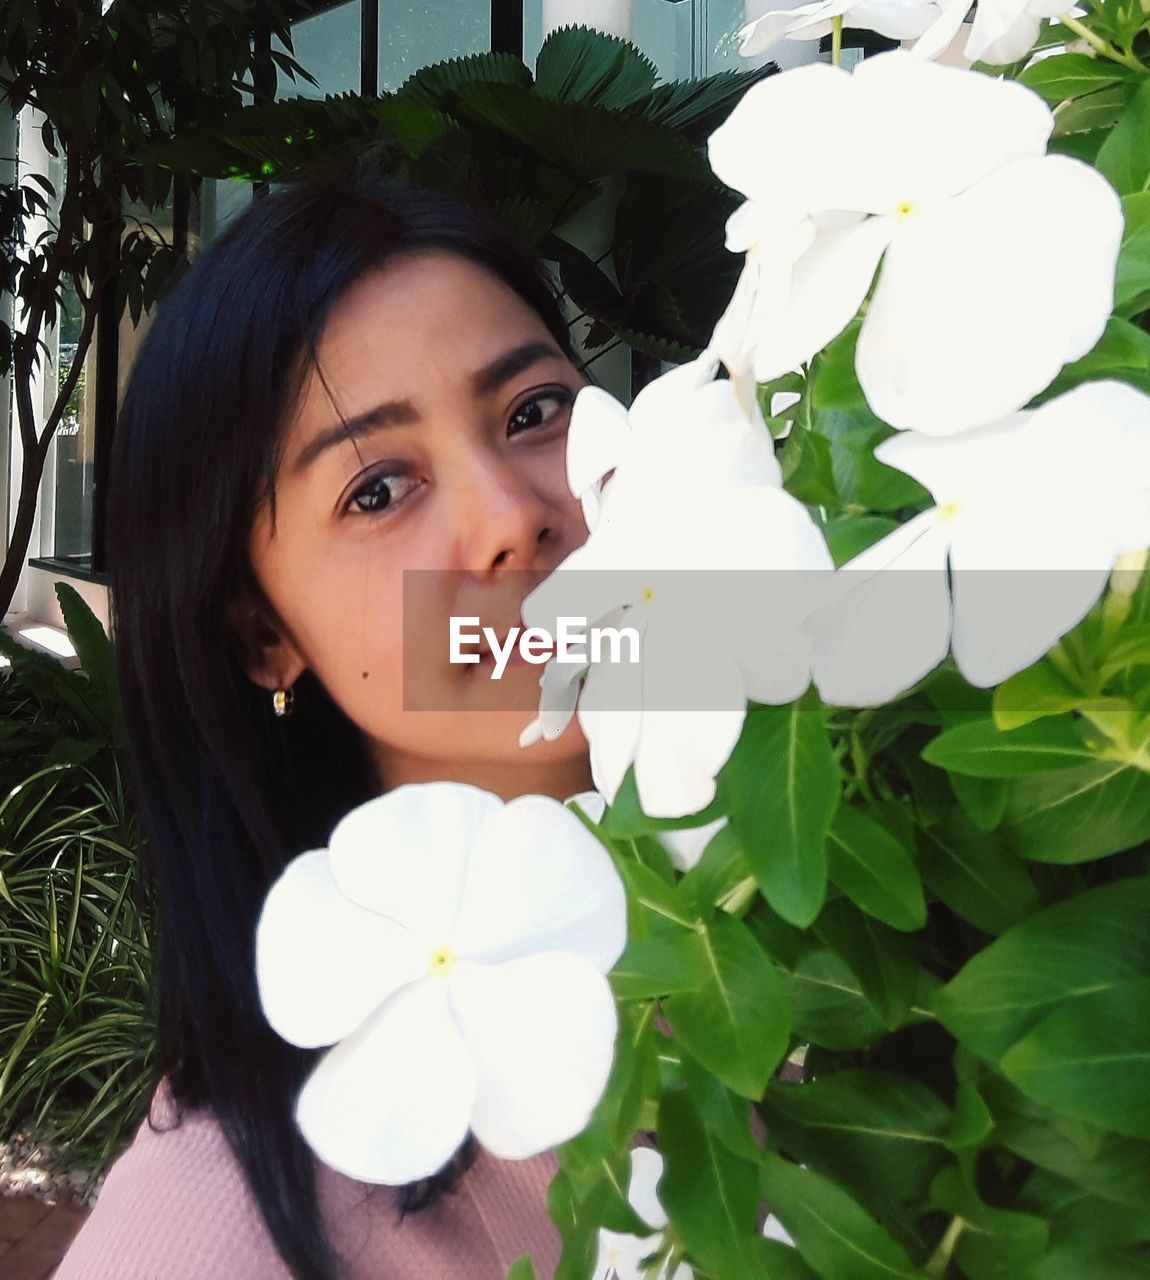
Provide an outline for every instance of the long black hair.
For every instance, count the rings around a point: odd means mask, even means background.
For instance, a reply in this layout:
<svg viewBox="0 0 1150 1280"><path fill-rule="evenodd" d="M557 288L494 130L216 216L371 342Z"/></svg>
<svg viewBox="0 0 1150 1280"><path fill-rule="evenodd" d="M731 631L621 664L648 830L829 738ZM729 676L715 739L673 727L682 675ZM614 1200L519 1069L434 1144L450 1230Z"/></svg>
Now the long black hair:
<svg viewBox="0 0 1150 1280"><path fill-rule="evenodd" d="M261 599L248 556L249 535L259 495L272 493L283 433L332 307L351 284L400 253L423 249L449 250L493 272L540 315L564 352L570 353L569 329L544 268L483 216L444 195L391 183L369 152L254 199L200 255L162 303L138 353L114 434L107 509L113 639L129 741L129 773L144 836L143 859L157 920L158 1070L183 1106L211 1108L227 1136L283 1259L302 1280L325 1280L336 1273L335 1258L320 1221L312 1157L291 1120L294 1098L317 1055L280 1041L261 1016L254 971L254 928L265 892L287 862L305 849L324 846L338 818L380 791L361 733L308 671L298 680L292 716L274 718L269 695L248 680L228 613L237 600ZM442 1177L408 1189L403 1208L418 1209L451 1179L451 1166Z"/></svg>

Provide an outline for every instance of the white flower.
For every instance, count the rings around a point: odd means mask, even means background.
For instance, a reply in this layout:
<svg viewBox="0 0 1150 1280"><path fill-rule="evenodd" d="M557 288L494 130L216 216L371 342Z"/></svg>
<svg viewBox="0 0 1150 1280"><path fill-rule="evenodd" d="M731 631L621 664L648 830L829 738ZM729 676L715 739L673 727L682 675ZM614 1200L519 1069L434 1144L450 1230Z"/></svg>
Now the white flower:
<svg viewBox="0 0 1150 1280"><path fill-rule="evenodd" d="M470 1130L496 1157L525 1158L572 1137L584 1127L607 1082L616 1030L616 1008L605 976L625 946L625 897L621 882L603 845L559 801L535 795L504 802L472 786L445 782L402 786L349 812L335 827L328 846L293 859L270 890L257 928L256 957L260 996L268 1022L279 1035L300 1047L334 1046L320 1060L299 1095L295 1117L306 1140L325 1163L362 1181L403 1185L443 1167Z"/></svg>
<svg viewBox="0 0 1150 1280"><path fill-rule="evenodd" d="M739 739L748 700L784 704L801 695L810 681L809 641L800 625L810 583L793 570L826 575L832 564L824 539L804 507L781 488L769 432L748 419L730 379L693 386L680 368L651 384L637 397L630 413L596 387L582 390L576 400L568 446L569 482L576 495L593 494L590 536L523 603L523 620L554 632L559 616L585 617L592 626L633 627L641 642L641 662L602 661L586 667L551 662L542 674L540 716L520 737L523 744L561 734L578 704L579 722L589 741L594 786L611 802L632 762L642 809L652 816L675 817L699 811L715 796L714 778ZM599 494L599 479L610 469L610 478Z"/></svg>
<svg viewBox="0 0 1150 1280"><path fill-rule="evenodd" d="M979 0L970 33L963 50L964 57L971 61L981 61L994 65L1005 65L1022 59L1033 47L1039 36L1043 20L1055 18L1069 11L1072 6L1065 0ZM970 7L969 0L943 0L941 13L933 26L923 33L912 49L913 54L921 58L934 58L945 50L958 32Z"/></svg>
<svg viewBox="0 0 1150 1280"><path fill-rule="evenodd" d="M1044 154L1054 117L1039 96L1020 84L917 59L895 50L866 59L852 73L821 63L796 68L754 84L709 141L710 163L720 179L749 197L727 223L727 247L747 253L746 266L716 333L744 334L757 381L769 381L813 357L854 318L883 262L857 341L856 372L872 410L893 426L943 435L1001 419L1045 388L1065 363L1083 356L1098 340L1111 313L1116 259L1123 229L1121 201L1097 171L1078 160Z"/></svg>
<svg viewBox="0 0 1150 1280"><path fill-rule="evenodd" d="M958 668L971 684L986 688L1031 665L1084 617L1102 591L1118 555L1150 545L1150 397L1122 382L1100 381L1078 387L1035 410L1016 414L1004 422L941 441L911 433L884 441L874 452L882 462L910 474L929 490L937 503L839 570L835 601L811 619L815 634L814 679L826 701L844 706L884 703L913 685L951 650Z"/></svg>
<svg viewBox="0 0 1150 1280"><path fill-rule="evenodd" d="M782 39L807 40L820 39L833 31L833 19L841 16L844 27L866 28L892 39L904 40L919 37L938 21L942 12L935 0L813 0L795 7L769 10L739 30L740 54L748 57L766 52Z"/></svg>
<svg viewBox="0 0 1150 1280"><path fill-rule="evenodd" d="M656 1270L643 1269L643 1260L656 1253L663 1244L662 1233L668 1224L668 1217L658 1198L656 1186L663 1172L664 1160L658 1152L648 1147L638 1147L631 1151L631 1173L628 1190L628 1200L639 1217L651 1227L651 1233L645 1236L634 1236L604 1229L599 1232L599 1247L592 1280L692 1280L695 1272L685 1264L680 1264L670 1271L665 1263Z"/></svg>
<svg viewBox="0 0 1150 1280"><path fill-rule="evenodd" d="M674 867L681 872L686 873L698 865L710 841L727 823L728 819L724 816L697 827L657 831L652 833L664 847ZM596 824L601 823L607 805L604 797L596 791L585 791L568 798L567 804L574 802Z"/></svg>

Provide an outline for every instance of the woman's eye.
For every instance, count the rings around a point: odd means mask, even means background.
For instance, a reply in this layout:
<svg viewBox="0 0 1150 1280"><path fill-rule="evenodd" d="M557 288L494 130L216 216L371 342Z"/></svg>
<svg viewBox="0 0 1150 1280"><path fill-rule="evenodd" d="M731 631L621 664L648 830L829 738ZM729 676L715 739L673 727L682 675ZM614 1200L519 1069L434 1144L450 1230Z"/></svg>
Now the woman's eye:
<svg viewBox="0 0 1150 1280"><path fill-rule="evenodd" d="M548 425L572 405L573 397L571 393L565 390L556 389L543 394L537 394L521 404L511 416L508 426L508 435L514 435L526 430L535 429Z"/></svg>
<svg viewBox="0 0 1150 1280"><path fill-rule="evenodd" d="M384 472L372 477L351 495L347 509L349 513L378 514L396 505L419 485L415 478L400 474Z"/></svg>

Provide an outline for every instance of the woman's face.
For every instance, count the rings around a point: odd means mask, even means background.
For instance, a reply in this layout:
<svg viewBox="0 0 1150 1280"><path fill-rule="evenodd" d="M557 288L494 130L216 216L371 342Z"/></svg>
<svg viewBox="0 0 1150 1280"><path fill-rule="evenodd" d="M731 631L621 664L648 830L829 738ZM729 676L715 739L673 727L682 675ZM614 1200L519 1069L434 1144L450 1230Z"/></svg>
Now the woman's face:
<svg viewBox="0 0 1150 1280"><path fill-rule="evenodd" d="M517 736L532 716L542 667L513 661L499 680L490 679L494 663L454 664L449 661L449 617L474 617L503 633L518 622L522 597L587 537L581 511L566 484L565 445L572 400L585 380L562 352L541 318L500 279L448 251L422 251L398 258L352 286L334 309L317 350L322 378L312 368L286 432L276 484L275 522L267 502L256 512L249 548L257 580L278 615L249 674L266 688L288 687L308 668L366 737L384 787L436 779L470 781L507 796L529 790L567 795L588 785L586 742L575 722L557 741L520 749ZM341 430L340 412L353 430Z"/></svg>

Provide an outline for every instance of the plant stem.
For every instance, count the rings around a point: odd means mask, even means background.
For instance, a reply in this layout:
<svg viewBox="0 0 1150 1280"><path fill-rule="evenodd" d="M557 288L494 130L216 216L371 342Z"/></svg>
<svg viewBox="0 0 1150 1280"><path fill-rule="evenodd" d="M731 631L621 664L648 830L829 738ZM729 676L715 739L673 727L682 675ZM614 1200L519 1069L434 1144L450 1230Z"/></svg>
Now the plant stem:
<svg viewBox="0 0 1150 1280"><path fill-rule="evenodd" d="M1126 67L1144 73L1147 69L1141 61L1130 53L1121 51L1087 27L1079 19L1072 17L1068 11L1057 19L1061 24L1087 42L1098 54Z"/></svg>
<svg viewBox="0 0 1150 1280"><path fill-rule="evenodd" d="M832 20L832 64L837 67L841 65L843 19L841 15L837 15Z"/></svg>
<svg viewBox="0 0 1150 1280"><path fill-rule="evenodd" d="M927 1263L924 1269L926 1275L933 1278L944 1277L958 1241L966 1225L965 1219L956 1215L952 1219L935 1252Z"/></svg>

